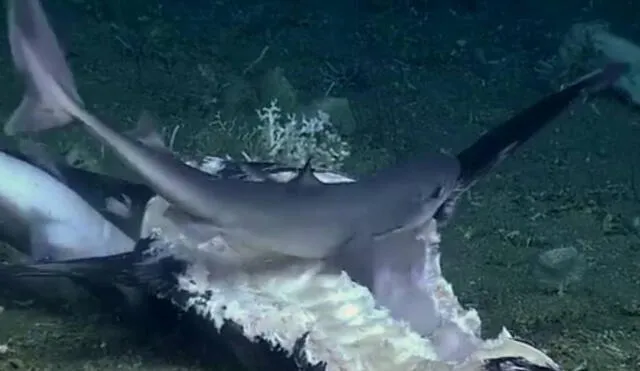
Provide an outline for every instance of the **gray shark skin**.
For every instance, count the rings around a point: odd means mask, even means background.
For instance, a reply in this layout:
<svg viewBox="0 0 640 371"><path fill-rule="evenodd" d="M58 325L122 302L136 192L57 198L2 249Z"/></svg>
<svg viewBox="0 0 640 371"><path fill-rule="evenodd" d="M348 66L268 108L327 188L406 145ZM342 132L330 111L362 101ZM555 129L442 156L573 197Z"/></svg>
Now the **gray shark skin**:
<svg viewBox="0 0 640 371"><path fill-rule="evenodd" d="M211 226L211 233L219 233L229 244L306 258L325 258L335 255L356 253L342 247L365 246L396 233L416 230L434 217L440 221L446 220L460 194L566 109L583 91L608 85L626 71L627 65L613 64L545 98L484 135L474 144L455 157L439 154L429 154L402 164L390 167L357 182L309 186L303 183L296 186L274 182L248 182L236 179L216 179L181 162L166 151L149 147L117 133L86 111L77 97L74 83L43 12L37 0L9 1L9 32L14 63L27 80L25 100L31 104L20 106L5 127L5 132L34 131L67 124L72 116L83 122L90 133L109 147L146 181L152 189L179 209L174 218L184 218L184 222ZM38 121L32 120L34 111L27 110L28 105L45 118Z"/></svg>
<svg viewBox="0 0 640 371"><path fill-rule="evenodd" d="M75 85L57 44L49 42L56 39L37 0L9 1L9 32L14 62L27 81L26 101L41 115L53 112L37 122L31 120L33 112L21 105L6 125L5 131L11 134L21 131L41 130L66 124L72 116L84 123L89 132L108 146L145 180L151 189L176 206L175 220L211 227L211 234L218 233L233 246L242 246L305 258L326 258L337 253L352 254L350 247L369 246L372 242L406 230L414 230L433 218L443 221L447 219L459 195L558 115L585 90L609 84L625 71L625 65L613 65L545 98L483 136L473 145L455 157L439 154L429 154L406 163L390 167L355 183L309 186L303 182L297 186L272 182L255 183L236 179L216 179L184 164L166 151L149 147L119 134L102 123L84 109L75 92Z"/></svg>
<svg viewBox="0 0 640 371"><path fill-rule="evenodd" d="M435 219L440 224L448 220L460 195L559 115L584 92L606 87L626 70L626 65L615 64L544 98L486 134L456 156L433 154L382 170L353 184L331 185L302 184L295 186L266 182L255 184L243 181L218 180L176 165L170 154L148 147L119 135L85 111L78 99L73 99L74 86L52 72L63 68L48 67L45 63L64 63L37 49L38 32L52 33L48 27L19 23L24 17L36 21L45 17L29 17L24 14L40 10L37 1L24 1L19 4L10 0L10 9L23 15L8 17L15 30L12 45L15 63L23 62L21 70L41 100L60 117L66 119L72 116L83 122L93 134L108 145L122 157L128 157L127 164L140 173L152 188L193 219L187 218L187 222L210 224L230 242L285 254L309 258L325 258L337 254L343 268L355 280L370 288L379 302L390 300L375 284L382 272L393 271L391 286L411 288L422 278L415 275L415 266L423 263L424 243L415 240L416 230ZM159 266L162 273L150 278L136 270L145 283L164 284L154 288L178 301L180 294L172 291L180 266L169 261L166 266ZM403 310L397 315L413 324L419 324L424 313L411 296L396 304ZM498 370L512 366L534 370L536 366L526 365L518 359L500 359L487 363L487 369ZM22 124L22 113L16 112L6 129L10 132L41 129ZM180 178L177 188L164 182L172 177ZM344 246L366 247L366 251L351 248L339 249ZM27 100L37 107L37 98ZM19 30L31 26L31 32ZM59 120L50 126L59 125L63 120Z"/></svg>
<svg viewBox="0 0 640 371"><path fill-rule="evenodd" d="M50 169L43 168L29 156L16 149L7 147L0 149L3 153L15 159L26 166L31 165L49 173L61 183L75 193L94 209L101 214L103 218L112 223L132 240L131 251L136 240L140 238L140 228L147 203L155 194L148 186L110 175L95 172L75 167L63 162L54 162L55 172L51 173ZM250 176L242 169L250 167L269 177L276 177L288 174L295 174L299 172L298 168L283 165L272 162L257 162L239 161L218 159L220 163L220 168L215 175L218 178L248 179ZM27 254L31 251L28 229L33 226L25 222L22 217L17 217L6 210L0 216L4 222L0 224L0 240L18 249ZM110 212L108 202L111 198L120 201L126 200L128 209L125 216ZM51 189L44 189L43 192L51 194Z"/></svg>
<svg viewBox="0 0 640 371"><path fill-rule="evenodd" d="M134 241L141 237L141 226L147 203L155 194L149 187L112 176L89 171L62 164L56 164L56 171L65 181L68 186L111 222L126 233ZM6 264L0 267L0 275L18 277L51 277L66 276L80 282L89 278L109 282L113 281L126 285L138 284L131 275L131 262L135 260L131 251L109 256L99 256L97 260L90 254L85 254L80 257L59 261L53 260L12 264ZM248 166L275 182L286 182L288 178L294 181L302 174L318 180L316 173L322 176L327 173L308 167L301 169L270 162L258 162L225 160L218 158L217 170L213 175L217 178L252 179L252 174L245 172ZM26 233L29 226L15 223L11 224L6 223L6 228L0 228L0 240L17 248L28 246L30 242ZM111 214L106 208L104 200L109 198L127 198L131 212L126 217ZM5 150L8 154L26 163L31 163L31 160L20 152ZM12 215L6 213L1 215L6 219ZM102 267L96 271L96 262ZM84 247L90 250L90 245Z"/></svg>
<svg viewBox="0 0 640 371"><path fill-rule="evenodd" d="M122 135L105 125L85 110L77 97L75 85L57 44L51 42L55 37L37 0L9 1L9 30L12 53L17 68L28 81L24 103L14 114L5 127L6 134L14 134L20 131L36 131L67 124L72 116L83 123L88 132L107 146L157 193L170 202L184 218L185 223L194 222L209 225L233 246L242 246L305 258L326 258L345 245L356 245L370 238L417 225L430 218L456 184L459 169L456 159L442 154L430 154L414 162L391 168L352 184L333 184L320 187L294 187L272 182L257 183L230 179L217 179L186 165L165 151L150 147ZM46 119L33 120L34 116L46 115ZM386 215L385 220L379 220L379 215Z"/></svg>
<svg viewBox="0 0 640 371"><path fill-rule="evenodd" d="M372 236L379 237L421 225L439 212L466 183L471 184L477 170L460 169L457 159L440 154L431 154L400 166L393 167L351 184L335 184L318 187L293 187L271 182L257 183L228 179L215 179L184 164L165 151L149 147L117 133L86 111L77 97L75 85L60 51L49 41L55 39L37 0L9 2L9 34L16 67L27 79L26 101L38 112L53 112L35 128L32 112L21 105L4 128L10 134L20 131L41 130L66 124L72 116L83 122L90 133L112 149L124 162L141 176L153 190L173 204L183 215L185 223L202 223L212 226L212 233L220 233L229 243L306 258L323 258L331 255L345 245L367 245ZM467 162L479 168L494 164L511 153L515 148L558 114L583 89L615 77L618 68L610 68L606 71L563 90L566 97L551 110L548 103L544 106L546 116L535 117L533 129L509 141L497 141L494 152L482 146L483 163ZM478 151L473 148L471 157L462 152L462 159L473 158ZM559 100L554 96L552 104Z"/></svg>
<svg viewBox="0 0 640 371"><path fill-rule="evenodd" d="M127 236L113 224L106 219L86 201L66 185L49 173L4 151L0 151L0 174L3 179L11 179L0 183L0 206L3 221L8 224L2 226L3 233L19 249L26 250L33 260L62 260L111 255L132 250L135 240Z"/></svg>
<svg viewBox="0 0 640 371"><path fill-rule="evenodd" d="M145 186L128 182L121 179L76 168L62 162L51 162L54 169L41 167L37 160L22 152L6 146L0 150L0 174L11 175L13 183L4 183L0 188L0 220L0 240L27 255L18 262L0 265L0 280L11 298L13 294L39 299L54 287L65 286L66 280L58 278L66 277L92 294L106 302L113 299L108 306L113 307L114 300L121 304L134 304L137 300L135 291L144 292L138 289L128 289L122 286L132 280L105 280L104 276L95 275L93 280L75 272L71 273L64 262L96 257L106 257L131 252L139 236L140 224L147 201L154 194ZM130 217L122 218L109 212L105 200L123 198L131 200L129 207L131 211ZM54 230L47 229L48 218L56 221L59 226ZM83 232L94 229L93 239L83 238ZM42 277L50 277L54 279L48 286L42 286ZM102 232L110 230L119 239L113 239ZM56 234L64 234L66 239L60 240ZM21 191L17 193L12 185L19 186ZM47 266L46 270L40 269L40 265ZM50 215L44 219L38 215ZM39 187L28 186L36 183Z"/></svg>
<svg viewBox="0 0 640 371"><path fill-rule="evenodd" d="M19 152L7 149L0 149L0 178L10 180L0 182L0 240L23 252L19 265L0 264L0 277L5 305L13 304L11 298L18 300L35 299L38 304L50 303L62 298L61 292L68 293L72 286L66 279L55 279L42 286L43 281L20 276L41 276L41 272L30 265L45 261L55 265L62 261L117 255L132 251L138 236L128 236L106 217L99 205L104 204L103 191L108 191L105 187L99 188L84 182L93 177L82 176L82 171L61 166L51 173ZM73 276L74 282L105 302L113 298L124 305L134 304L133 296L121 286L110 281L104 284L81 277ZM78 193L67 181L77 182L79 177L83 180L79 185L83 192ZM62 264L62 273L55 273L52 278L69 277ZM142 290L134 289L142 294Z"/></svg>
<svg viewBox="0 0 640 371"><path fill-rule="evenodd" d="M56 170L60 177L60 181L76 193L103 216L121 230L134 241L139 238L140 223L147 203L155 194L150 188L145 185L132 182L118 177L86 170L72 166L66 163L55 163ZM120 201L128 200L128 216L123 216L110 212L108 202L111 198ZM29 157L16 150L4 150L9 155L38 167Z"/></svg>

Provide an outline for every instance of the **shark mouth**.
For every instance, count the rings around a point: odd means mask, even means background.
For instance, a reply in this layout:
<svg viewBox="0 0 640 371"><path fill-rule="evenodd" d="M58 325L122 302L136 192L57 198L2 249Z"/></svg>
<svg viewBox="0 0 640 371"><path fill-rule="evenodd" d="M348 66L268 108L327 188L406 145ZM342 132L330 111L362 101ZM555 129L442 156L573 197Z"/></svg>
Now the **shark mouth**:
<svg viewBox="0 0 640 371"><path fill-rule="evenodd" d="M168 203L157 196L149 202L141 236L155 235L146 252L149 256L139 265L142 279L160 296L170 300L181 309L195 313L210 322L218 332L229 322L238 325L245 338L253 342L262 341L293 356L300 369L317 370L379 371L404 370L457 371L508 370L560 370L559 366L537 349L513 339L506 329L494 340L483 340L480 335L481 322L476 310L463 308L440 270L439 236L436 221L431 221L419 237L425 248L425 263L412 278L412 285L425 300L424 312L433 324L426 333L418 333L405 321L377 302L370 290L353 282L346 273L332 272L323 262L303 260L290 261L276 269L259 270L241 269L229 273L216 258L216 253L228 247L222 239L194 240L161 216ZM225 160L210 157L194 165L215 175L225 172ZM315 172L322 182L346 182L355 180L338 174ZM295 175L295 171L272 173L284 181Z"/></svg>

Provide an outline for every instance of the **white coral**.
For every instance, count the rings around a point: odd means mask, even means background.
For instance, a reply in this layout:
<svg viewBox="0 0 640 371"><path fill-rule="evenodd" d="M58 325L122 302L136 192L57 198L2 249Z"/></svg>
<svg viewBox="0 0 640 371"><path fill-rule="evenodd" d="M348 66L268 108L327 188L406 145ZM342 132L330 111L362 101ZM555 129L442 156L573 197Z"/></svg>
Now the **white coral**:
<svg viewBox="0 0 640 371"><path fill-rule="evenodd" d="M302 165L307 159L313 158L314 165L328 169L338 169L342 166L343 162L350 154L349 144L341 138L331 123L329 114L319 110L316 116L309 117L292 114L283 114L275 99L269 105L257 111L258 117L261 123L258 129L261 135L262 144L266 151L267 160L287 163L293 165Z"/></svg>

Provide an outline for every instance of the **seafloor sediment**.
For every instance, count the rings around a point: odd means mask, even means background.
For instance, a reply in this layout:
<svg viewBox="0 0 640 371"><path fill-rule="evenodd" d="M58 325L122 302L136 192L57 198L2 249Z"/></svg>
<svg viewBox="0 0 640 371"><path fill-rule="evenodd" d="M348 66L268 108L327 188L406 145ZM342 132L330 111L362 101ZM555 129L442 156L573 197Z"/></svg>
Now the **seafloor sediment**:
<svg viewBox="0 0 640 371"><path fill-rule="evenodd" d="M229 82L246 79L248 88L232 96L251 114L258 103L253 82L266 71L279 65L303 98L322 96L329 85L324 77L338 66L357 66L363 77L356 82L341 80L331 93L348 97L359 126L347 129L354 151L347 170L362 173L386 162L401 159L427 149L460 150L481 132L552 89L534 82L531 70L535 61L515 31L517 22L527 27L528 19L514 20L505 28L492 27L464 16L443 15L449 28L435 22L383 13L366 16L341 30L345 46L323 42L323 12L313 8L293 22L243 19L228 23L214 21L221 8L176 10L165 6L171 17L153 11L154 5L129 11L137 16L97 9L92 2L68 2L54 12L68 45L73 45L70 56L81 93L97 112L115 122L131 122L143 107L154 111L167 128L181 125L175 144L183 152L222 153L242 151L238 138L243 125L228 127L211 125L219 103L232 98L224 88ZM487 334L494 334L504 325L521 338L530 339L568 369L585 364L592 370L637 370L640 329L639 235L632 222L638 218L638 194L635 186L638 128L637 113L610 99L601 98L575 108L477 187L460 206L454 222L443 231L443 271L463 303L480 311ZM176 345L178 337L168 334L146 338L98 313L102 311L72 306L64 313L51 313L28 301L2 303L6 309L0 316L1 369L128 370L210 370ZM584 278L561 297L539 285L530 274L530 260L543 250L573 245L587 256L588 268ZM0 79L7 82L0 110L7 116L20 99L21 87L9 62L7 40L1 39ZM60 149L78 142L100 159L100 150L82 133L73 131L48 138ZM548 24L550 37L560 37L570 25L560 21ZM268 44L266 57L246 73L244 71ZM220 370L234 369L234 362L221 360ZM107 169L118 169L107 155ZM283 15L294 10L281 8Z"/></svg>

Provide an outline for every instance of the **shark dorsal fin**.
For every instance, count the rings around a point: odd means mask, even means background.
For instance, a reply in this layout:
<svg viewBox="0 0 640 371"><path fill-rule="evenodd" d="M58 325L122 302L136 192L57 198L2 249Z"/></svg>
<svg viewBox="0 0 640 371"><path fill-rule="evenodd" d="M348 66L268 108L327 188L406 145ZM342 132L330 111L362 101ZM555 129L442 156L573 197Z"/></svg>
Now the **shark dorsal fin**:
<svg viewBox="0 0 640 371"><path fill-rule="evenodd" d="M8 31L12 58L17 69L26 80L26 91L19 106L13 113L4 126L4 133L11 136L18 133L45 130L63 126L72 121L72 116L54 104L56 98L42 90L43 81L33 77L35 73L43 73L50 74L56 84L79 106L83 105L82 101L78 95L73 77L65 61L63 52L52 30L41 6L38 1L8 1Z"/></svg>
<svg viewBox="0 0 640 371"><path fill-rule="evenodd" d="M164 152L170 152L170 149L167 147L161 134L156 130L155 119L149 111L143 110L138 119L135 129L127 132L128 135L146 146L153 149Z"/></svg>
<svg viewBox="0 0 640 371"><path fill-rule="evenodd" d="M314 174L312 166L312 157L309 157L302 168L298 170L296 176L289 181L289 183L299 185L305 186L309 186L322 185L323 184Z"/></svg>

